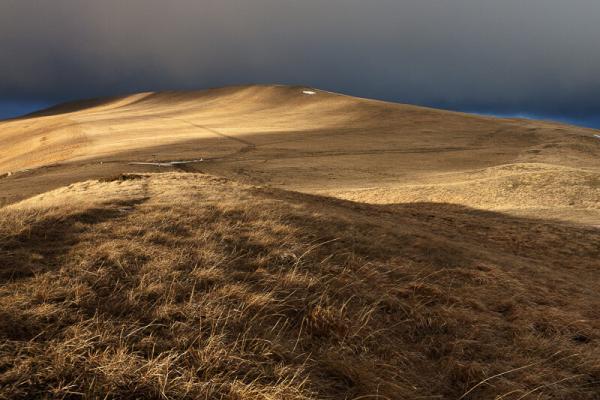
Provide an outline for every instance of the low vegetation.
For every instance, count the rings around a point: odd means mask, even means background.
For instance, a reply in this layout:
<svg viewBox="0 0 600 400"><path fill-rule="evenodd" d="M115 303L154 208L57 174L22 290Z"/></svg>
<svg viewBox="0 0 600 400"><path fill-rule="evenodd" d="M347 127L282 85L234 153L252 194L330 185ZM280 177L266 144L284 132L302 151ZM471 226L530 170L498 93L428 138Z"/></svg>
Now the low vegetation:
<svg viewBox="0 0 600 400"><path fill-rule="evenodd" d="M600 270L600 230L593 228L511 216L446 204L368 205L274 189L246 186L209 175L168 173L120 176L111 180L80 183L0 209L0 399L140 399L589 399L597 399L600 392L600 298L597 293Z"/></svg>

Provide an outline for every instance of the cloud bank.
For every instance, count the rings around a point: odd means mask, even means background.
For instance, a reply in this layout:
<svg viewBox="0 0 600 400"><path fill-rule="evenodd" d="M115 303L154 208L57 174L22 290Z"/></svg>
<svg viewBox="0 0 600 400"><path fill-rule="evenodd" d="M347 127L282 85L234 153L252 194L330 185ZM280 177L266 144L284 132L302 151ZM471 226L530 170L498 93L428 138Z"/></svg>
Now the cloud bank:
<svg viewBox="0 0 600 400"><path fill-rule="evenodd" d="M522 112L573 117L600 114L600 1L590 0L303 0L3 0L0 7L0 101L55 101L149 90L192 89L242 83L297 83L368 97L453 108L505 113Z"/></svg>

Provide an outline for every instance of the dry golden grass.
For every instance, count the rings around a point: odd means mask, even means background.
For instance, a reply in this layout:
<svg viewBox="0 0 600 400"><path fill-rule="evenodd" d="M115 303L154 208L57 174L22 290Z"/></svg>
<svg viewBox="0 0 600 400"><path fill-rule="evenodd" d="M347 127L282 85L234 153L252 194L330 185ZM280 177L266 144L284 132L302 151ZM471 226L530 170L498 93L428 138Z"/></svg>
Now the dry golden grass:
<svg viewBox="0 0 600 400"><path fill-rule="evenodd" d="M445 202L510 213L599 225L600 140L593 136L599 131L553 123L485 117L352 97L316 90L314 95L305 95L302 87L266 85L224 88L197 92L142 93L118 98L66 104L29 117L0 123L0 205L12 203L71 183L113 176L119 173L171 171L203 172L244 182L374 203L391 204L401 202ZM199 159L203 162L167 168L129 163Z"/></svg>
<svg viewBox="0 0 600 400"><path fill-rule="evenodd" d="M54 398L59 399L418 399L597 399L600 392L600 299L597 294L600 270L600 230L473 209L459 205L427 203L370 205L264 187L252 187L201 173L126 174L112 179L79 183L0 209L0 399Z"/></svg>
<svg viewBox="0 0 600 400"><path fill-rule="evenodd" d="M547 217L555 217L576 222L600 224L600 173L592 169L573 168L537 163L515 163L471 171L445 173L413 184L399 183L385 187L375 187L347 190L324 190L320 193L350 200L376 204L427 202L459 204L480 209L508 212L518 215L533 215Z"/></svg>
<svg viewBox="0 0 600 400"><path fill-rule="evenodd" d="M26 118L0 123L0 399L399 399L599 399L600 387L600 141L592 136L597 131L538 121L504 120L344 96L317 90L306 96L302 87L249 86L190 93L150 93L63 105ZM165 167L130 163L200 159L195 163Z"/></svg>

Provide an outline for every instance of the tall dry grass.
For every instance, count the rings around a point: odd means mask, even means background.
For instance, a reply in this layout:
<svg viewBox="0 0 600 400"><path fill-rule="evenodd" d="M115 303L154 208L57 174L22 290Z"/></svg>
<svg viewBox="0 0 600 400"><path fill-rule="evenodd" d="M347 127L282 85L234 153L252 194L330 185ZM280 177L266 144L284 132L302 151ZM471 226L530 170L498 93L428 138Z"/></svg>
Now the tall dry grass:
<svg viewBox="0 0 600 400"><path fill-rule="evenodd" d="M597 295L600 270L600 231L588 228L511 217L443 204L372 206L290 192L248 187L200 174L164 174L122 177L114 182L93 182L63 190L64 204L37 199L0 210L0 399L56 398L61 399L405 399L428 398L484 399L597 399L600 392L600 301Z"/></svg>

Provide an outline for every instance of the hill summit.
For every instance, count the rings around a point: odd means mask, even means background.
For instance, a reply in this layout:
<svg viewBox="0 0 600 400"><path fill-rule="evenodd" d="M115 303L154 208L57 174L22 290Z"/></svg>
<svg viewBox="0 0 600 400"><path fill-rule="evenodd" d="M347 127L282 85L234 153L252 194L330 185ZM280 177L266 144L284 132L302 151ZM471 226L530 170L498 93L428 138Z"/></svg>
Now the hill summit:
<svg viewBox="0 0 600 400"><path fill-rule="evenodd" d="M196 92L144 93L109 99L90 100L59 105L28 117L0 123L0 171L7 179L0 179L0 204L6 204L77 181L104 178L127 172L189 171L210 173L244 182L362 201L387 204L416 201L453 203L522 215L543 217L596 224L600 217L597 200L600 196L599 171L600 143L593 130L546 122L485 117L359 98L296 86L265 85L222 88Z"/></svg>

